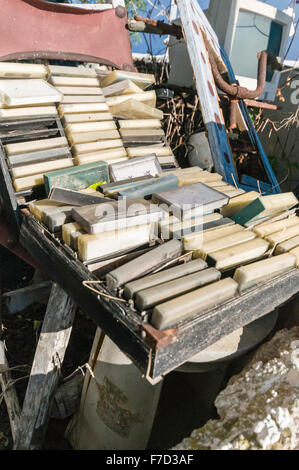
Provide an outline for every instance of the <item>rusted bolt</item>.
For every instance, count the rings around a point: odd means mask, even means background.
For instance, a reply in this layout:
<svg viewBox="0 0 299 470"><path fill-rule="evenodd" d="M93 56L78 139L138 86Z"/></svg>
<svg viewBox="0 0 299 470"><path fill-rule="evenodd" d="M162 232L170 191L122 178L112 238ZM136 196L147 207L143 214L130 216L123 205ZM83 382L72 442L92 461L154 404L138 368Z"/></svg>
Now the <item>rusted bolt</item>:
<svg viewBox="0 0 299 470"><path fill-rule="evenodd" d="M127 11L125 7L119 5L119 6L116 7L115 12L116 16L120 17L118 18L123 18L127 15Z"/></svg>

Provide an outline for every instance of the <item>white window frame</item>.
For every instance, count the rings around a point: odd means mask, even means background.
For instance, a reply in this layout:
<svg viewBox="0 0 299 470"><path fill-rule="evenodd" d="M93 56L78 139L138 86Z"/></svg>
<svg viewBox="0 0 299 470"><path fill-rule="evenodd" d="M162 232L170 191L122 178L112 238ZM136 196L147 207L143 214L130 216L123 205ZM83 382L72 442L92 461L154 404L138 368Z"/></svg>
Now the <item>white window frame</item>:
<svg viewBox="0 0 299 470"><path fill-rule="evenodd" d="M231 6L230 15L227 27L227 31L224 44L224 48L230 58L232 50L235 36L237 23L239 15L239 11L245 11L265 16L272 20L274 20L284 26L279 56L283 58L287 45L293 20L292 17L270 5L256 0L231 0ZM271 81L266 83L263 98L273 100L275 99L275 95L280 79L280 73L275 72ZM257 79L235 75L242 85L250 89L255 89L257 85ZM230 30L232 34L228 34Z"/></svg>

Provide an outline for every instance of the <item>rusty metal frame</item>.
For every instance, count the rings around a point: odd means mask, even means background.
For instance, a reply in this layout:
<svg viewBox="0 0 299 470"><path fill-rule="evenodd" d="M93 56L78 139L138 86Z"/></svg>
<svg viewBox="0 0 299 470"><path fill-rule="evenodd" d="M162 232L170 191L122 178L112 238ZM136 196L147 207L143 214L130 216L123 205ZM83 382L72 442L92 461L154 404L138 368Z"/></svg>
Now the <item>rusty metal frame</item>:
<svg viewBox="0 0 299 470"><path fill-rule="evenodd" d="M109 66L118 69L119 67L116 63L103 58L84 54L72 53L61 51L34 51L36 52L28 51L24 51L2 56L0 58L0 62L7 61L31 60L33 61L37 59L50 60L77 61L75 62L89 62L96 63ZM132 70L129 66L127 70ZM125 63L124 69L127 68Z"/></svg>
<svg viewBox="0 0 299 470"><path fill-rule="evenodd" d="M12 237L11 227L7 223L5 220L0 220L0 245L6 248L20 258L30 265L36 268L37 267L36 263L33 259L21 245L15 241Z"/></svg>
<svg viewBox="0 0 299 470"><path fill-rule="evenodd" d="M88 10L61 4L52 3L42 0L0 0L2 9L0 32L0 61L46 59L91 62L107 65L117 69L134 70L129 33L127 27L127 11L122 5L115 8L102 10ZM110 36L111 40L107 41Z"/></svg>

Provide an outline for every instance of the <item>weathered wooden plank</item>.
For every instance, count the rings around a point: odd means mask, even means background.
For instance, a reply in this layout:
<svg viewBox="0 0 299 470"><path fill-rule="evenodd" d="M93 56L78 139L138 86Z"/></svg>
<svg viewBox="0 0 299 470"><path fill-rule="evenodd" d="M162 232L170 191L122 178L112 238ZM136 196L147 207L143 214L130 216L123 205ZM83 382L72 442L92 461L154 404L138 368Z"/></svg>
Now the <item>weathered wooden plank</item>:
<svg viewBox="0 0 299 470"><path fill-rule="evenodd" d="M12 381L10 373L8 369L9 368L8 363L6 359L4 343L0 340L0 384L6 405L9 418L12 436L13 440L15 441L17 433L20 417L21 412L19 403L17 395L14 387Z"/></svg>
<svg viewBox="0 0 299 470"><path fill-rule="evenodd" d="M6 219L9 225L11 231L14 238L16 238L19 230L20 216L19 209L16 197L14 193L14 189L12 183L5 159L5 152L2 144L0 142L0 191L1 205L6 208Z"/></svg>
<svg viewBox="0 0 299 470"><path fill-rule="evenodd" d="M28 286L24 288L9 292L5 293L3 296L5 302L6 308L10 314L14 314L23 310L30 305L34 303L44 301L49 297L52 285L51 281L45 281L40 283Z"/></svg>
<svg viewBox="0 0 299 470"><path fill-rule="evenodd" d="M200 99L203 118L205 124L212 153L216 172L224 176L225 180L234 185L231 174L235 175L235 170L232 161L231 153L226 134L226 129L223 116L219 106L219 99L218 94L212 73L207 52L201 27L201 7L195 8L192 3L178 0L178 4L186 39L187 46L194 72L197 92Z"/></svg>
<svg viewBox="0 0 299 470"><path fill-rule="evenodd" d="M60 376L60 371L64 358L65 353L70 337L76 306L75 302L71 299L59 285L53 284L38 344L36 350L22 411L14 450L18 450L41 449L48 421L54 393Z"/></svg>

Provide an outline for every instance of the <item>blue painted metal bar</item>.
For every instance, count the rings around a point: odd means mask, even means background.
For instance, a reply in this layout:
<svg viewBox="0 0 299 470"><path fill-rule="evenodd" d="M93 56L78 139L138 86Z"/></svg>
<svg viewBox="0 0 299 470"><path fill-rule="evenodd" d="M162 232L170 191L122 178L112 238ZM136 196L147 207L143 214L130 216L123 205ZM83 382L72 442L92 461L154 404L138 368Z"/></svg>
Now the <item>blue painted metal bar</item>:
<svg viewBox="0 0 299 470"><path fill-rule="evenodd" d="M252 144L256 146L260 155L263 164L270 184L269 185L263 184L266 194L270 194L281 193L281 188L280 190L279 184L271 166L267 157L255 128L251 119L246 105L243 100L239 100L240 109L248 127L248 132L251 139ZM231 83L238 83L235 77L234 72L231 66L230 62L226 53L221 45L221 52L222 58L227 68L229 77ZM259 187L256 179L252 178L251 177L251 183L252 189ZM242 181L244 184L244 180L242 177Z"/></svg>
<svg viewBox="0 0 299 470"><path fill-rule="evenodd" d="M260 192L262 195L273 194L272 188L271 184L267 183L264 182L248 175L243 174L241 180L242 184L251 188L250 190L254 190Z"/></svg>

